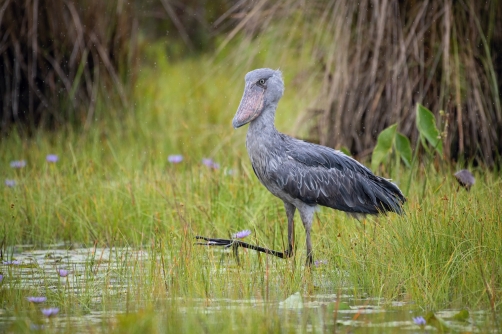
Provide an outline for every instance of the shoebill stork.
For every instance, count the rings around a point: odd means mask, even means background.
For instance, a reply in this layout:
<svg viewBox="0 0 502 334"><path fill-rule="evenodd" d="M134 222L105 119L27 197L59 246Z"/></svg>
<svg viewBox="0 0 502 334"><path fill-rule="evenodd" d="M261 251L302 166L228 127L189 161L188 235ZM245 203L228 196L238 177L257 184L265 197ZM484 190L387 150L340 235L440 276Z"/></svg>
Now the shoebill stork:
<svg viewBox="0 0 502 334"><path fill-rule="evenodd" d="M263 185L274 195L283 201L288 221L288 249L284 251L285 257L292 256L294 251L294 213L298 210L306 233L307 265L312 263L312 253L311 232L313 217L318 206L325 206L352 214L376 214L388 212L402 213L402 206L406 199L398 187L388 180L375 175L367 168L352 158L335 149L296 139L277 131L274 122L277 105L284 92L284 84L280 71L265 68L254 70L246 74L243 97L233 120L234 129L249 123L246 142L248 152L254 172Z"/></svg>

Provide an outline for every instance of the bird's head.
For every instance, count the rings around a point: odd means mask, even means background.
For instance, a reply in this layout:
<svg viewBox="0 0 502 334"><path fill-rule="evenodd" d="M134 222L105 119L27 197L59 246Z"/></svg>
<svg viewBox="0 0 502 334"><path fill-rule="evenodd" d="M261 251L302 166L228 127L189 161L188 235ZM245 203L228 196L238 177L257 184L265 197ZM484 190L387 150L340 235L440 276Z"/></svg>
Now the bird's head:
<svg viewBox="0 0 502 334"><path fill-rule="evenodd" d="M272 105L276 105L284 92L284 85L281 72L278 70L274 70L266 68L253 70L245 75L245 86L244 93L237 111L233 119L233 124L234 128L240 127L252 121L260 115L263 110Z"/></svg>

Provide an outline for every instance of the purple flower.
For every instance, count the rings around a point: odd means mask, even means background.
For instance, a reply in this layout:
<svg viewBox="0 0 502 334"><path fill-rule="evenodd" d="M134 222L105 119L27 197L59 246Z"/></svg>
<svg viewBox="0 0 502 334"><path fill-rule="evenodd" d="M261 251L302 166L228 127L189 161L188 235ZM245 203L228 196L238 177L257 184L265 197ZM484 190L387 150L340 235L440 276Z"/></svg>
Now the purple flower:
<svg viewBox="0 0 502 334"><path fill-rule="evenodd" d="M48 299L45 297L28 297L26 298L29 302L34 303L42 303L46 301Z"/></svg>
<svg viewBox="0 0 502 334"><path fill-rule="evenodd" d="M329 264L328 263L328 261L326 260L316 260L315 262L314 260L314 265L317 267L321 265Z"/></svg>
<svg viewBox="0 0 502 334"><path fill-rule="evenodd" d="M220 165L212 160L213 159L208 158L204 158L203 160L202 158L202 163L206 166L210 168L217 169L221 168L220 167Z"/></svg>
<svg viewBox="0 0 502 334"><path fill-rule="evenodd" d="M56 163L59 159L57 155L53 154L50 154L46 156L46 161L52 163Z"/></svg>
<svg viewBox="0 0 502 334"><path fill-rule="evenodd" d="M208 167L212 167L213 161L212 159L207 158L203 158L202 161L202 163Z"/></svg>
<svg viewBox="0 0 502 334"><path fill-rule="evenodd" d="M16 181L15 180L7 179L5 181L5 185L8 187L14 187L16 185Z"/></svg>
<svg viewBox="0 0 502 334"><path fill-rule="evenodd" d="M3 264L6 265L19 265L21 262L17 260L12 260L10 261L3 261Z"/></svg>
<svg viewBox="0 0 502 334"><path fill-rule="evenodd" d="M64 269L60 269L59 268L58 273L60 277L64 277L68 276L69 272L69 271Z"/></svg>
<svg viewBox="0 0 502 334"><path fill-rule="evenodd" d="M15 161L11 161L10 163L10 167L15 168L22 168L26 166L26 161L24 160L17 160Z"/></svg>
<svg viewBox="0 0 502 334"><path fill-rule="evenodd" d="M42 309L41 312L42 312L44 316L49 317L55 316L59 311L59 308L45 308L47 309Z"/></svg>
<svg viewBox="0 0 502 334"><path fill-rule="evenodd" d="M232 238L235 239L241 239L246 237L250 235L251 233L251 231L249 230L242 230L244 231L240 231L232 235Z"/></svg>
<svg viewBox="0 0 502 334"><path fill-rule="evenodd" d="M3 276L4 275L0 274L0 284L3 280Z"/></svg>
<svg viewBox="0 0 502 334"><path fill-rule="evenodd" d="M417 317L413 317L413 322L417 325L422 326L426 325L426 320L421 316Z"/></svg>
<svg viewBox="0 0 502 334"><path fill-rule="evenodd" d="M181 155L169 155L168 158L168 160L170 163L177 164L183 161L183 156Z"/></svg>

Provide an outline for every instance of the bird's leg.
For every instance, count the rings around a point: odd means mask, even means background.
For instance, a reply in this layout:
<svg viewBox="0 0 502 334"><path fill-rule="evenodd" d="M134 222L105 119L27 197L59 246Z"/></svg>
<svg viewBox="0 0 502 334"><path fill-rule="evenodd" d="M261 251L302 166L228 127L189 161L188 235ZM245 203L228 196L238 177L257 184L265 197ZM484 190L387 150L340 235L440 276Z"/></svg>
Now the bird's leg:
<svg viewBox="0 0 502 334"><path fill-rule="evenodd" d="M311 231L313 216L315 211L315 207L310 207L299 210L300 214L306 233L306 240L307 256L306 265L310 267L313 263L313 256L311 238Z"/></svg>
<svg viewBox="0 0 502 334"><path fill-rule="evenodd" d="M310 232L310 228L308 229L306 229L306 238L307 256L306 265L310 267L313 263L313 256L311 240Z"/></svg>
<svg viewBox="0 0 502 334"><path fill-rule="evenodd" d="M295 237L294 228L294 216L296 209L296 208L293 204L286 202L284 202L284 206L285 208L288 221L288 249L284 251L285 258L286 257L290 257L294 255L294 251L295 245L294 241Z"/></svg>

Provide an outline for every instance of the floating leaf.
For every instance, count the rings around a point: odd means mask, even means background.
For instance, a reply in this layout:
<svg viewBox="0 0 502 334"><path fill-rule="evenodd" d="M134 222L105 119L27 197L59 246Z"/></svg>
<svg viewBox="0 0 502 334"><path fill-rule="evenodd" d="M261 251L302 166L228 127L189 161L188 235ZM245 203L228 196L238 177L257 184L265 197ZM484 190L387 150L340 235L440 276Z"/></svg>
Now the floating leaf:
<svg viewBox="0 0 502 334"><path fill-rule="evenodd" d="M285 300L279 303L279 308L298 309L304 308L303 307L303 302L301 294L297 291L296 293L290 296Z"/></svg>
<svg viewBox="0 0 502 334"><path fill-rule="evenodd" d="M450 329L445 321L441 318L436 316L433 312L430 312L426 314L424 318L425 318L427 325L429 325L435 327L440 333L449 332Z"/></svg>
<svg viewBox="0 0 502 334"><path fill-rule="evenodd" d="M405 163L407 167L411 167L412 156L412 152L410 142L408 138L402 134L398 132L397 131L395 139L396 149L404 163Z"/></svg>
<svg viewBox="0 0 502 334"><path fill-rule="evenodd" d="M426 138L426 139L435 149L439 154L442 154L442 144L439 131L436 126L436 121L434 116L432 112L422 105L417 103L416 117L417 127L421 136Z"/></svg>
<svg viewBox="0 0 502 334"><path fill-rule="evenodd" d="M382 131L379 135L377 139L377 143L373 151L372 156L372 169L376 170L380 164L392 150L392 146L394 141L395 135L396 134L397 124L393 124L387 128Z"/></svg>
<svg viewBox="0 0 502 334"><path fill-rule="evenodd" d="M469 312L467 310L463 309L452 317L453 320L462 321L467 321L469 318Z"/></svg>

